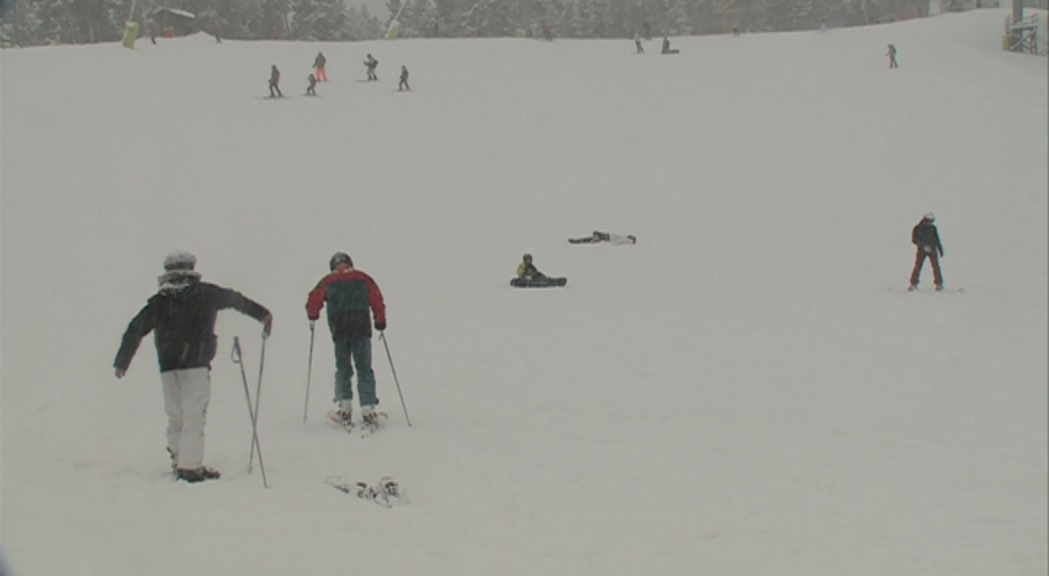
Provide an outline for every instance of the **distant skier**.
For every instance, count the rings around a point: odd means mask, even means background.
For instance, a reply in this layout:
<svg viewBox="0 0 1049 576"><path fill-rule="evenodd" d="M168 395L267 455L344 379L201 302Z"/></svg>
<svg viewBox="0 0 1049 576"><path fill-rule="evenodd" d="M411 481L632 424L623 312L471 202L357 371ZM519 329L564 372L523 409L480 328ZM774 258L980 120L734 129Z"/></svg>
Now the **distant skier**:
<svg viewBox="0 0 1049 576"><path fill-rule="evenodd" d="M318 52L314 62L314 67L317 81L322 82L327 82L326 69L326 58L322 52Z"/></svg>
<svg viewBox="0 0 1049 576"><path fill-rule="evenodd" d="M376 69L378 64L378 60L376 59L369 53L364 63L367 69L367 77L368 81L377 81L378 79L376 72Z"/></svg>
<svg viewBox="0 0 1049 576"><path fill-rule="evenodd" d="M924 260L929 259L933 270L935 287L937 291L943 290L943 280L939 263L939 258L943 258L944 252L935 223L935 215L931 212L924 215L922 219L912 230L912 242L917 248L916 258L910 279L909 291L913 291L917 287Z"/></svg>
<svg viewBox="0 0 1049 576"><path fill-rule="evenodd" d="M311 73L307 76L309 84L306 93L309 96L317 96L315 91L315 87L317 83L317 79L315 75Z"/></svg>
<svg viewBox="0 0 1049 576"><path fill-rule="evenodd" d="M408 82L409 73L405 65L402 65L401 69L400 78L400 82L399 86L398 91L410 91L410 88Z"/></svg>
<svg viewBox="0 0 1049 576"><path fill-rule="evenodd" d="M627 234L628 235L610 233L597 230L594 230L591 236L576 238L569 238L568 242L574 244L586 244L607 242L614 245L631 244L636 244L637 240L636 236Z"/></svg>
<svg viewBox="0 0 1049 576"><path fill-rule="evenodd" d="M640 54L645 52L642 45L642 38L640 32L636 32L634 38L635 45L636 49L635 53Z"/></svg>
<svg viewBox="0 0 1049 576"><path fill-rule="evenodd" d="M889 69L898 68L896 57L897 50L893 44L888 44L888 50L887 55L889 59Z"/></svg>
<svg viewBox="0 0 1049 576"><path fill-rule="evenodd" d="M283 97L283 95L279 88L280 72L275 64L271 66L271 75L269 81L270 98Z"/></svg>

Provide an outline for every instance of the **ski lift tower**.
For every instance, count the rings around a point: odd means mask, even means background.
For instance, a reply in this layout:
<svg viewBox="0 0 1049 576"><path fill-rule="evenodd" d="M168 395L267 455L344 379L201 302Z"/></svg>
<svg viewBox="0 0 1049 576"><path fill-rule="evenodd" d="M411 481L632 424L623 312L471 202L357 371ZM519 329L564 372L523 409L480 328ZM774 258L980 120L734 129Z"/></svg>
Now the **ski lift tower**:
<svg viewBox="0 0 1049 576"><path fill-rule="evenodd" d="M1012 0L1012 12L1011 21L1007 23L1006 38L1006 48L1011 51L1018 52L1029 52L1033 54L1038 53L1037 42L1038 23L1036 14L1029 19L1025 19L1023 0Z"/></svg>

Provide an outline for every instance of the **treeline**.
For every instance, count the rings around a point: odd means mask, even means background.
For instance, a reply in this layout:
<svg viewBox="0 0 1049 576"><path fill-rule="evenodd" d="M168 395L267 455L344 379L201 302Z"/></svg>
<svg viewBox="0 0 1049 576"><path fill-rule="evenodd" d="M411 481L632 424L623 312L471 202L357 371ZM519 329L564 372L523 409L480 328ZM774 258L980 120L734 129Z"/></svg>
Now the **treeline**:
<svg viewBox="0 0 1049 576"><path fill-rule="evenodd" d="M544 36L579 38L627 38L639 31L646 36L720 34L739 28L742 32L817 29L823 23L830 27L856 26L926 16L929 0L387 0L389 15L399 14L401 38ZM194 15L189 25L194 30L238 40L355 41L377 39L386 35L391 16L377 17L364 6L345 5L344 0L137 0L131 19L140 24L141 35L155 33L157 8L174 8ZM20 46L109 42L120 40L133 0L2 0L0 31L4 44Z"/></svg>

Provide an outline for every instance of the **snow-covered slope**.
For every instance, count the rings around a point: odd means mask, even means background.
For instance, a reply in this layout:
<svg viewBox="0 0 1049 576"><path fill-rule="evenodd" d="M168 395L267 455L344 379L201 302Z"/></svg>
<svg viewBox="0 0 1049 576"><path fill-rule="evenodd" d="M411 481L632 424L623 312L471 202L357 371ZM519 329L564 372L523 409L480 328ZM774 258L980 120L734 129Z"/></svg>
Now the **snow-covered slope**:
<svg viewBox="0 0 1049 576"><path fill-rule="evenodd" d="M679 56L634 55L631 41L437 40L349 44L217 43L203 36L150 44L4 50L2 66L2 465L0 546L16 576L75 574L629 574L868 575L1047 574L1047 503L1047 69L1045 59L1000 51L1002 9L869 28L806 33L673 39ZM195 251L206 279L241 290L275 311L274 335L268 342L258 428L270 489L246 469L251 433L239 368L228 359L234 335L240 336L253 390L261 345L257 323L230 311L220 315L205 459L224 473L221 481L189 486L171 480L164 451L164 420L154 350L145 341L125 379L116 381L110 366L125 325L152 293L164 254L175 247ZM378 280L388 304L390 348L413 425L407 426L382 344L373 349L388 429L365 441L326 426L334 361L326 327L316 333L308 421L303 423L310 339L302 305L338 249ZM912 261L910 228L930 209L938 214L947 286L965 291L933 294L928 269L920 293L904 292ZM384 510L324 486L332 473L369 481L392 473L413 498L409 506ZM565 289L520 291L507 286L521 254L528 251L542 271L570 278ZM637 246L571 246L564 240L598 229L638 235ZM315 100L301 96L316 51L328 56L330 80ZM283 70L286 101L262 100L271 63ZM362 83L367 52L380 59L378 83ZM409 66L413 93L395 93L399 65ZM887 43L898 46L900 69L887 69Z"/></svg>

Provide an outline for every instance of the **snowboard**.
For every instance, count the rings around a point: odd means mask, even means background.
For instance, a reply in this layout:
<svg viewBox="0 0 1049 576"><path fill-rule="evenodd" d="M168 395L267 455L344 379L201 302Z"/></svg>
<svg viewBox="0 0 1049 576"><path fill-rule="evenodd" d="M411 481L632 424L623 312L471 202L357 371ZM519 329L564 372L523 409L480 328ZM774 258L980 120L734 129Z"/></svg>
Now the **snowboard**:
<svg viewBox="0 0 1049 576"><path fill-rule="evenodd" d="M563 277L536 277L534 278L513 278L510 282L511 287L524 288L564 287L567 283L567 278Z"/></svg>

